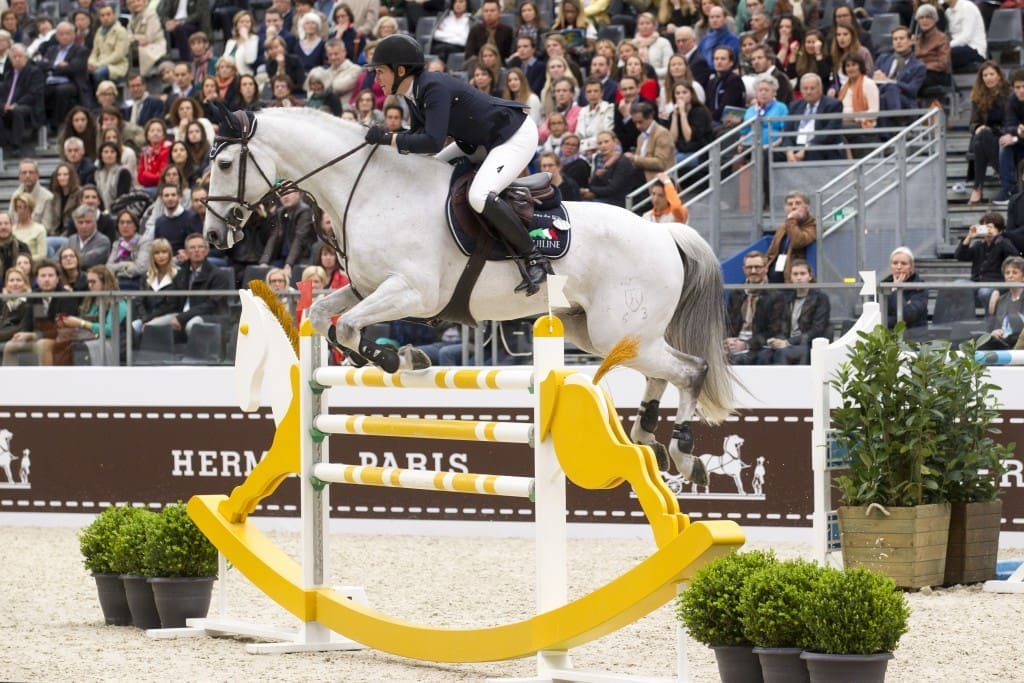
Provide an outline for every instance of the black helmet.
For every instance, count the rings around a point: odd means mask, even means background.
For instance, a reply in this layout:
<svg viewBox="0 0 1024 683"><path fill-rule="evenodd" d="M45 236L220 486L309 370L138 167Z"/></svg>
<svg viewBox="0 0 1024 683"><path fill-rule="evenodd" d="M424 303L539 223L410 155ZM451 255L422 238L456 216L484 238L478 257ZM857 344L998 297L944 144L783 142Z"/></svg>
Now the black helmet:
<svg viewBox="0 0 1024 683"><path fill-rule="evenodd" d="M423 50L419 42L413 37L407 34L393 34L382 39L376 46L370 66L388 66L393 69L399 65L411 68L423 68L425 63Z"/></svg>

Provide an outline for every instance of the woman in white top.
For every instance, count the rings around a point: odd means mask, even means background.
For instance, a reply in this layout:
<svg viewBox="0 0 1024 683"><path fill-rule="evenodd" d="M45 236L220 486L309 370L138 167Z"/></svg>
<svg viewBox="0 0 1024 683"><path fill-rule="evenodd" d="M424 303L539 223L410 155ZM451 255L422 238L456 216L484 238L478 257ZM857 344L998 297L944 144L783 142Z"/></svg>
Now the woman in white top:
<svg viewBox="0 0 1024 683"><path fill-rule="evenodd" d="M640 58L651 65L659 78L664 77L667 71L669 58L674 54L674 49L667 39L661 36L657 31L657 23L654 15L649 12L644 12L638 16L636 33L632 40L638 49Z"/></svg>
<svg viewBox="0 0 1024 683"><path fill-rule="evenodd" d="M235 59L238 75L253 75L255 68L255 64L258 59L259 39L253 29L254 23L253 15L248 10L241 10L234 15L232 22L233 26L232 35L226 42L223 55L230 56Z"/></svg>
<svg viewBox="0 0 1024 683"><path fill-rule="evenodd" d="M452 0L449 9L445 10L437 20L432 37L431 52L439 56L446 61L450 54L464 51L471 25L470 15L467 11L467 0Z"/></svg>

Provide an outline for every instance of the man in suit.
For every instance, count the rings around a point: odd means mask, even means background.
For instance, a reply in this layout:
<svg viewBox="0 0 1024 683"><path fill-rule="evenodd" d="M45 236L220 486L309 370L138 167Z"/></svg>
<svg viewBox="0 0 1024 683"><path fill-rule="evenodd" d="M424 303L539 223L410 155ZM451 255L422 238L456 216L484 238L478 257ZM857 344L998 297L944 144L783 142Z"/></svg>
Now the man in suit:
<svg viewBox="0 0 1024 683"><path fill-rule="evenodd" d="M767 45L758 45L751 52L751 64L754 70L754 79L761 74L766 73L774 77L779 85L775 98L788 106L793 100L793 90L787 75L776 66L775 56Z"/></svg>
<svg viewBox="0 0 1024 683"><path fill-rule="evenodd" d="M536 56L536 40L530 35L521 35L516 40L516 51L514 56L510 58L506 64L508 68L518 67L524 71L531 91L539 96L543 89L546 79L546 64Z"/></svg>
<svg viewBox="0 0 1024 683"><path fill-rule="evenodd" d="M787 161L792 162L819 160L841 159L845 157L842 149L834 149L820 150L813 147L841 144L842 140L839 134L841 127L842 119L819 120L811 118L818 114L837 114L843 111L842 103L834 98L823 95L823 85L820 77L815 72L809 72L800 78L800 90L802 99L796 100L789 107L789 115L804 117L799 121L786 121L782 143Z"/></svg>
<svg viewBox="0 0 1024 683"><path fill-rule="evenodd" d="M515 38L513 30L500 21L501 11L501 6L498 0L485 0L481 9L482 21L471 28L466 42L465 53L466 60L476 56L480 48L487 43L495 44L501 55L508 55L513 51Z"/></svg>
<svg viewBox="0 0 1024 683"><path fill-rule="evenodd" d="M192 50L189 43L189 39L194 32L202 31L208 36L212 34L212 17L208 0L188 0L184 2L177 0L160 0L157 11L159 17L171 39L171 46L177 48L179 52L179 59L184 62L192 62Z"/></svg>
<svg viewBox="0 0 1024 683"><path fill-rule="evenodd" d="M591 60L590 73L589 78L595 78L600 81L602 89L602 100L614 105L619 94L619 83L610 78L610 64L607 58L603 55L599 55L595 54ZM583 88L581 88L577 102L581 107L589 104L586 98L585 93Z"/></svg>
<svg viewBox="0 0 1024 683"><path fill-rule="evenodd" d="M893 111L917 108L917 95L923 84L927 73L926 66L915 56L909 28L901 26L894 29L891 36L892 40L893 52L881 55L876 61L873 79L878 86L879 92L880 109L884 111Z"/></svg>
<svg viewBox="0 0 1024 683"><path fill-rule="evenodd" d="M623 150L628 150L635 147L640 134L633 120L632 113L632 105L638 102L646 101L640 94L637 79L631 76L623 76L619 82L619 87L622 97L616 106L613 130L620 143Z"/></svg>
<svg viewBox="0 0 1024 683"><path fill-rule="evenodd" d="M675 35L676 52L686 59L694 81L700 83L703 88L707 90L712 71L710 64L704 55L698 48L698 43L696 35L691 27L685 26L676 30Z"/></svg>
<svg viewBox="0 0 1024 683"><path fill-rule="evenodd" d="M97 223L99 212L97 208L87 205L81 205L72 212L76 232L68 239L68 246L77 250L80 255L80 268L85 270L93 266L105 264L110 253L111 247L111 240L97 230Z"/></svg>
<svg viewBox="0 0 1024 683"><path fill-rule="evenodd" d="M652 180L662 173L675 164L674 147L670 132L655 121L656 110L652 102L638 101L631 104L630 111L632 120L638 132L635 150L624 154L627 159L643 173L645 182Z"/></svg>
<svg viewBox="0 0 1024 683"><path fill-rule="evenodd" d="M46 123L44 103L44 91L45 77L40 67L29 61L26 49L21 43L11 47L9 60L11 68L0 87L0 102L3 102L3 110L0 116L0 144L12 156L26 156L30 153L31 145L26 145L26 134Z"/></svg>
<svg viewBox="0 0 1024 683"><path fill-rule="evenodd" d="M195 233L188 236L185 241L187 260L179 270L172 283L171 290L193 292L206 291L229 290L234 288L234 282L227 272L216 267L208 261L209 248L203 235ZM185 298L177 297L178 311L150 320L146 325L170 325L179 338L184 337L193 325L204 321L204 317L227 314L227 300L221 296L192 296Z"/></svg>
<svg viewBox="0 0 1024 683"><path fill-rule="evenodd" d="M128 96L126 100L127 104L122 108L122 115L125 125L124 131L125 137L134 141L141 146L145 144L143 133L145 123L153 118L163 118L165 109L163 101L149 94L146 83L141 74L134 73L128 77L127 86Z"/></svg>
<svg viewBox="0 0 1024 683"><path fill-rule="evenodd" d="M55 32L57 43L48 50L41 64L47 73L45 85L45 103L49 118L51 133L56 134L63 122L67 113L76 103L88 107L93 106L92 90L89 82L87 66L89 54L89 50L83 46L74 45L75 27L68 22L60 22Z"/></svg>

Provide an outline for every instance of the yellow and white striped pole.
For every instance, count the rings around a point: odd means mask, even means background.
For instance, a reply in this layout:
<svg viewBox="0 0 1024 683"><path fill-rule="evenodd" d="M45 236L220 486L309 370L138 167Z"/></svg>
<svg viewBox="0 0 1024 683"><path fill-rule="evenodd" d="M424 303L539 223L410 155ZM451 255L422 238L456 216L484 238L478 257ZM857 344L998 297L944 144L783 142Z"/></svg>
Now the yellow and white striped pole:
<svg viewBox="0 0 1024 683"><path fill-rule="evenodd" d="M415 371L405 371L389 374L379 368L369 366L358 368L344 366L318 367L313 373L314 382L311 386L315 390L338 386L389 388L470 389L488 390L531 389L532 371L525 369L497 369L431 368Z"/></svg>
<svg viewBox="0 0 1024 683"><path fill-rule="evenodd" d="M316 416L313 421L314 430L313 437L316 441L328 434L383 436L487 442L530 444L532 439L533 425L528 423L392 417L340 414L329 414Z"/></svg>
<svg viewBox="0 0 1024 683"><path fill-rule="evenodd" d="M410 489L444 491L487 495L508 496L533 499L534 480L528 477L390 468L324 463L313 467L313 476L322 483L352 484Z"/></svg>

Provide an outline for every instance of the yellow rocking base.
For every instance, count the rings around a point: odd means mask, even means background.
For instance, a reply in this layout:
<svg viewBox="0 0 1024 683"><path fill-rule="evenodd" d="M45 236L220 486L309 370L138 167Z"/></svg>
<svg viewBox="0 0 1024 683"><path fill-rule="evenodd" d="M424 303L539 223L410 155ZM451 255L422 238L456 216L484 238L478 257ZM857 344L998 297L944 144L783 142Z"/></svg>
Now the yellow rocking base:
<svg viewBox="0 0 1024 683"><path fill-rule="evenodd" d="M555 609L518 622L478 629L444 629L405 622L353 601L329 588L302 589L300 566L278 548L248 520L232 524L218 511L224 495L193 496L188 505L190 516L213 543L239 571L276 602L303 621L319 623L348 638L378 650L413 659L443 662L479 662L520 658L545 650L567 650L601 637L639 619L671 600L676 594L676 584L690 578L702 565L744 544L744 534L737 524L730 521L699 522L688 525L678 536L642 562L609 583L580 598Z"/></svg>

